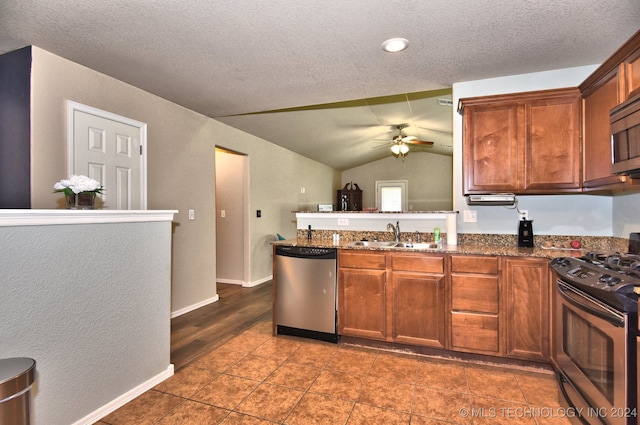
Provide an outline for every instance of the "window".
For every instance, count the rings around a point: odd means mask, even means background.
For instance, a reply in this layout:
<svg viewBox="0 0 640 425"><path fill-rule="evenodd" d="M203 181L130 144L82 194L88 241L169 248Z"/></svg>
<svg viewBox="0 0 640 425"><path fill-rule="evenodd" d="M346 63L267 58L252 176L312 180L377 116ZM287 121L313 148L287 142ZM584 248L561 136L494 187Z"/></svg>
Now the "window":
<svg viewBox="0 0 640 425"><path fill-rule="evenodd" d="M408 180L396 180L394 181L376 181L375 185L376 187L376 206L379 211L396 212L407 211L407 190Z"/></svg>

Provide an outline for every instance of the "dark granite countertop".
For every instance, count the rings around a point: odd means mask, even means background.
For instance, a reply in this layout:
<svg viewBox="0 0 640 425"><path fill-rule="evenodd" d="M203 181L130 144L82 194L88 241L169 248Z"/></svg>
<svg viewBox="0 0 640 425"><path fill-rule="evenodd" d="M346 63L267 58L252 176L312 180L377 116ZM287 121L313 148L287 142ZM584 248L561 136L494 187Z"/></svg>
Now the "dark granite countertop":
<svg viewBox="0 0 640 425"><path fill-rule="evenodd" d="M386 247L371 247L349 246L353 241L348 240L342 241L338 244L333 244L332 240L319 239L310 241L305 238L297 238L274 242L274 245L297 246L362 250L390 252L413 252L453 254L476 255L501 256L552 258L564 256L571 256L578 257L583 255L587 251L582 249L547 249L539 247L537 248L519 248L516 246L494 245L475 243L460 243L457 245L446 245L441 249L424 249L408 248Z"/></svg>

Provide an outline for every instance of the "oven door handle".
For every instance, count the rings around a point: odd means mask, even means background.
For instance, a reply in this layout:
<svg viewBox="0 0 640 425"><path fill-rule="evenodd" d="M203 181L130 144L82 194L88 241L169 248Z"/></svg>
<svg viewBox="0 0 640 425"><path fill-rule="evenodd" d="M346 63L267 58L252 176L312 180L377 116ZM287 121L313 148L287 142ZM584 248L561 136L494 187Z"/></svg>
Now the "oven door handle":
<svg viewBox="0 0 640 425"><path fill-rule="evenodd" d="M624 318L612 310L608 307L597 301L588 297L588 295L579 293L572 288L559 281L557 287L561 295L572 304L586 311L591 314L600 318L618 327L624 327L625 323ZM585 299L592 304L600 308L601 309L595 308L591 305L582 302L575 298L576 296L581 299Z"/></svg>

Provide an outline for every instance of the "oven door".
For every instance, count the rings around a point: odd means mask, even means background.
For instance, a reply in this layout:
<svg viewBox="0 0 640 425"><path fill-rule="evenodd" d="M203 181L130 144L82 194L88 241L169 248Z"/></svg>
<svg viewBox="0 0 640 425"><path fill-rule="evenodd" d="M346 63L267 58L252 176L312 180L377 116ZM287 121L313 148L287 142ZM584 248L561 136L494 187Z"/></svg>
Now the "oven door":
<svg viewBox="0 0 640 425"><path fill-rule="evenodd" d="M553 357L559 372L561 388L568 403L579 411L583 408L582 417L584 423L627 424L627 419L616 414L629 405L626 377L627 339L627 316L611 308L572 286L558 279L554 293L553 340Z"/></svg>

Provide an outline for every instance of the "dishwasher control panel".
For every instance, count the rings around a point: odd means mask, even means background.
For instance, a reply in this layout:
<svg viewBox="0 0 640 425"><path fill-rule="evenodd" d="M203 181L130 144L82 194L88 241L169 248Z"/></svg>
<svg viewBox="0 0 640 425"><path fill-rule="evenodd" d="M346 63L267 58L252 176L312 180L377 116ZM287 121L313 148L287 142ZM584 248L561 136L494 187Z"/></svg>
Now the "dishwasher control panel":
<svg viewBox="0 0 640 425"><path fill-rule="evenodd" d="M292 257L315 258L337 258L337 250L334 248L321 248L315 247L293 246L276 246L276 255L290 256Z"/></svg>

